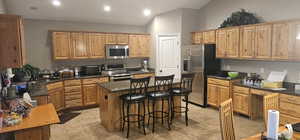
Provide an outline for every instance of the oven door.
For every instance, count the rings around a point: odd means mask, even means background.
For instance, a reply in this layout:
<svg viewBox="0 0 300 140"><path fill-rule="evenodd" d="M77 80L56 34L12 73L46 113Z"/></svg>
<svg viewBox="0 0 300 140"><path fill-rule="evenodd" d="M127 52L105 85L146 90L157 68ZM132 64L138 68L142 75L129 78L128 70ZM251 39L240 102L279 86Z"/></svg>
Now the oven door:
<svg viewBox="0 0 300 140"><path fill-rule="evenodd" d="M106 57L112 59L120 59L127 58L129 55L129 47L126 45L122 46L120 45L109 45L107 46L106 47Z"/></svg>

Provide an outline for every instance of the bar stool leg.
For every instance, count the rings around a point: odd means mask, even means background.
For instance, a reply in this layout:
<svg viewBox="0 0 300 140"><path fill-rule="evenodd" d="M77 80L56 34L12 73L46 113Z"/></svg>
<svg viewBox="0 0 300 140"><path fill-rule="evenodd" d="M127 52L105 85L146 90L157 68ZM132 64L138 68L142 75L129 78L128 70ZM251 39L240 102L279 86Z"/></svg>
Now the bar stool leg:
<svg viewBox="0 0 300 140"><path fill-rule="evenodd" d="M173 113L169 111L171 111L171 103L170 96L167 101L168 103L168 109L167 114L168 118L167 116L168 129L171 130L170 123L170 113Z"/></svg>
<svg viewBox="0 0 300 140"><path fill-rule="evenodd" d="M123 119L122 124L122 132L124 132L125 122L125 103L126 102L122 101L122 121Z"/></svg>
<svg viewBox="0 0 300 140"><path fill-rule="evenodd" d="M140 128L140 107L141 103L139 103L137 104L138 108L138 128Z"/></svg>
<svg viewBox="0 0 300 140"><path fill-rule="evenodd" d="M186 126L188 126L188 95L186 95L185 98L186 105L185 110L185 114Z"/></svg>
<svg viewBox="0 0 300 140"><path fill-rule="evenodd" d="M162 101L162 105L161 110L162 110L161 115L162 124L164 124L164 99L160 100Z"/></svg>
<svg viewBox="0 0 300 140"><path fill-rule="evenodd" d="M128 124L127 128L128 126L127 131L127 139L129 137L130 125L130 118L129 114L130 106L132 104L128 103L127 106L127 126Z"/></svg>
<svg viewBox="0 0 300 140"><path fill-rule="evenodd" d="M147 104L148 108L148 128L150 124L150 117L151 119L150 113L151 115L150 106L150 102L148 98L148 106Z"/></svg>
<svg viewBox="0 0 300 140"><path fill-rule="evenodd" d="M171 123L173 123L173 120L175 116L174 109L175 111L174 105L175 107L174 102L174 96L169 97L171 98Z"/></svg>
<svg viewBox="0 0 300 140"><path fill-rule="evenodd" d="M143 101L143 106L144 110L143 117L143 125L142 123L143 127L144 135L146 135L145 124L145 111L146 113L145 101Z"/></svg>
<svg viewBox="0 0 300 140"><path fill-rule="evenodd" d="M155 100L153 100L152 103L152 114L153 124L152 122L153 126L152 130L153 134L155 130L155 114L156 116L155 109L156 111L155 106Z"/></svg>

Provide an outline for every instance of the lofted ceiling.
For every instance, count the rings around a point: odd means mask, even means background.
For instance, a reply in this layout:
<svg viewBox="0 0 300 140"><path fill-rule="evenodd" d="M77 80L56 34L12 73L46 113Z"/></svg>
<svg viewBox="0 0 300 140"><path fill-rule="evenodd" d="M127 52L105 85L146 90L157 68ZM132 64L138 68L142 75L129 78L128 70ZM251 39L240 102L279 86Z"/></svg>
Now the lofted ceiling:
<svg viewBox="0 0 300 140"><path fill-rule="evenodd" d="M26 19L36 19L51 20L74 21L78 22L101 23L117 24L134 25L145 25L153 16L169 11L180 8L186 8L199 9L208 3L211 0L61 0L61 7L56 7L52 5L52 0L5 0L5 5L8 13L13 14L22 15ZM151 9L152 13L149 17L144 16L143 11L146 8ZM105 5L111 5L111 12L104 12L103 7Z"/></svg>

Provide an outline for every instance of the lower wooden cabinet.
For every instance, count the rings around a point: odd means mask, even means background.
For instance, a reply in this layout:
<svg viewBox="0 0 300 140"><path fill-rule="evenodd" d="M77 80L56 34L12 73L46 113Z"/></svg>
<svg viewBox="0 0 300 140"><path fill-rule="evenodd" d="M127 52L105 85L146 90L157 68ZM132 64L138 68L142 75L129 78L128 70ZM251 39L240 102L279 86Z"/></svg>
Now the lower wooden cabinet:
<svg viewBox="0 0 300 140"><path fill-rule="evenodd" d="M65 106L64 96L64 92L63 88L60 88L56 89L48 91L48 102L53 104L56 110L58 111L64 108Z"/></svg>
<svg viewBox="0 0 300 140"><path fill-rule="evenodd" d="M220 103L221 103L229 99L230 97L230 92L229 87L222 86L210 84L208 84L208 92L207 90L208 98L208 104L212 106L219 107Z"/></svg>
<svg viewBox="0 0 300 140"><path fill-rule="evenodd" d="M75 107L82 106L83 104L81 81L80 79L76 79L74 80L68 80L64 81L64 85L65 101L65 107L67 108L71 107Z"/></svg>
<svg viewBox="0 0 300 140"><path fill-rule="evenodd" d="M250 116L250 105L251 107L250 99L251 101L250 89L248 88L237 86L233 86L233 93L234 111L245 115Z"/></svg>
<svg viewBox="0 0 300 140"><path fill-rule="evenodd" d="M96 84L93 84L89 85L83 85L83 91L84 99L83 97L84 103L84 105L89 105L96 104L97 102L97 86Z"/></svg>
<svg viewBox="0 0 300 140"><path fill-rule="evenodd" d="M37 101L37 105L41 105L48 104L48 96L40 96L36 97L33 97L32 99Z"/></svg>

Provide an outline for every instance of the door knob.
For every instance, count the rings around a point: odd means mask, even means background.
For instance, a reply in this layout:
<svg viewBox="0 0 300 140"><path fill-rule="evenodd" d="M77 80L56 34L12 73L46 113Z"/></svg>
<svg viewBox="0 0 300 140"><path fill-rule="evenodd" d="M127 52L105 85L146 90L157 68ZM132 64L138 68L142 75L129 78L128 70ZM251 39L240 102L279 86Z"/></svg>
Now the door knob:
<svg viewBox="0 0 300 140"><path fill-rule="evenodd" d="M162 70L159 71L162 72Z"/></svg>

